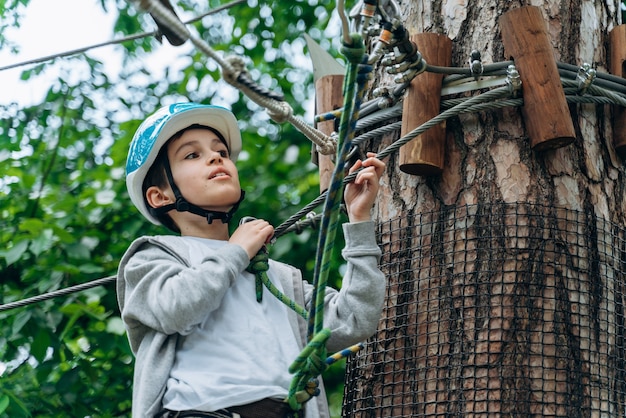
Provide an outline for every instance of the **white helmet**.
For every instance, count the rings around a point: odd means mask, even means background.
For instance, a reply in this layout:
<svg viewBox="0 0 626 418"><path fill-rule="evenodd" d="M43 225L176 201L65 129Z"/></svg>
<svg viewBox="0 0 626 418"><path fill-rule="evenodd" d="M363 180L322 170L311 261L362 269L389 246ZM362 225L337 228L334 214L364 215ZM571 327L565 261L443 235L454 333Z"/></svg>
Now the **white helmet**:
<svg viewBox="0 0 626 418"><path fill-rule="evenodd" d="M126 179L127 189L132 202L143 215L153 223L158 225L162 223L151 213L146 204L142 190L142 186L147 173L154 162L161 148L176 133L193 125L200 125L215 129L224 137L232 162L236 161L242 146L241 134L235 116L228 110L219 106L205 105L193 103L177 103L161 108L142 122L131 141L126 166Z"/></svg>

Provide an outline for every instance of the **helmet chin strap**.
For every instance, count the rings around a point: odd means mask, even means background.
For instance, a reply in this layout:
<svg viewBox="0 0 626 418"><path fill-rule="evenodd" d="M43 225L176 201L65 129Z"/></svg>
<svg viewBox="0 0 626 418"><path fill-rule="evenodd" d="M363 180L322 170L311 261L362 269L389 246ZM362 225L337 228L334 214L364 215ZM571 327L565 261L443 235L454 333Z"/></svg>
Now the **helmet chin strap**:
<svg viewBox="0 0 626 418"><path fill-rule="evenodd" d="M228 212L209 210L204 209L187 201L182 195L173 178L168 158L165 158L164 165L168 181L176 199L175 203L163 206L155 209L157 214L164 214L174 209L179 212L189 212L206 218L208 224L212 224L215 219L220 220L224 223L229 223L245 196L245 193L242 189L239 199Z"/></svg>

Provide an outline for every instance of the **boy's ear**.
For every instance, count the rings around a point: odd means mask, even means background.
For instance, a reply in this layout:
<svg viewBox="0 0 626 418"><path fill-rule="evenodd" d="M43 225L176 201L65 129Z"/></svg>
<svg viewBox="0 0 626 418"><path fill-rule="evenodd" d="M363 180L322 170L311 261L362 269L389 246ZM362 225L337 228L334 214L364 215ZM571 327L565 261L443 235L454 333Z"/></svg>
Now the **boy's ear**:
<svg viewBox="0 0 626 418"><path fill-rule="evenodd" d="M175 202L167 191L162 189L157 186L150 186L146 191L146 200L149 205L154 208L158 208L170 204Z"/></svg>

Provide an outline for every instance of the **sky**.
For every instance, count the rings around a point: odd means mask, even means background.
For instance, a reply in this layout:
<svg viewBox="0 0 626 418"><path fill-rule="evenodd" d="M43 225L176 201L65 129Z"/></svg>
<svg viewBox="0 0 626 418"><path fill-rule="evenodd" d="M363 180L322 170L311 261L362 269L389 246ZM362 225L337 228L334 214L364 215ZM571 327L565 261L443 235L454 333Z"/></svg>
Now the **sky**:
<svg viewBox="0 0 626 418"><path fill-rule="evenodd" d="M112 32L113 16L107 16L98 8L96 0L31 0L20 28L11 28L5 35L20 46L21 51L19 55L14 55L5 50L0 52L0 67L5 66L109 40ZM50 70L46 75L26 83L19 81L19 76L22 71L34 65L29 65L7 70L0 71L0 84L2 88L0 95L0 103L5 104L15 101L24 104L30 104L40 98L48 88L53 78ZM100 54L106 53L105 48L101 48ZM71 14L64 12L71 9Z"/></svg>

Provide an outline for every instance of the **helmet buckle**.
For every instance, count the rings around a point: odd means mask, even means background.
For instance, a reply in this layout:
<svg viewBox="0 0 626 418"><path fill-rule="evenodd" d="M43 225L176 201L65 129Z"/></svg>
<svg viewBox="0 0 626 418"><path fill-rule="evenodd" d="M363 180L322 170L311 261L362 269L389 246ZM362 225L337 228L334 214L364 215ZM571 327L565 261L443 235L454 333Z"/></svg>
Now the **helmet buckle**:
<svg viewBox="0 0 626 418"><path fill-rule="evenodd" d="M188 211L190 207L189 203L181 196L179 196L176 201L176 210L181 212Z"/></svg>

